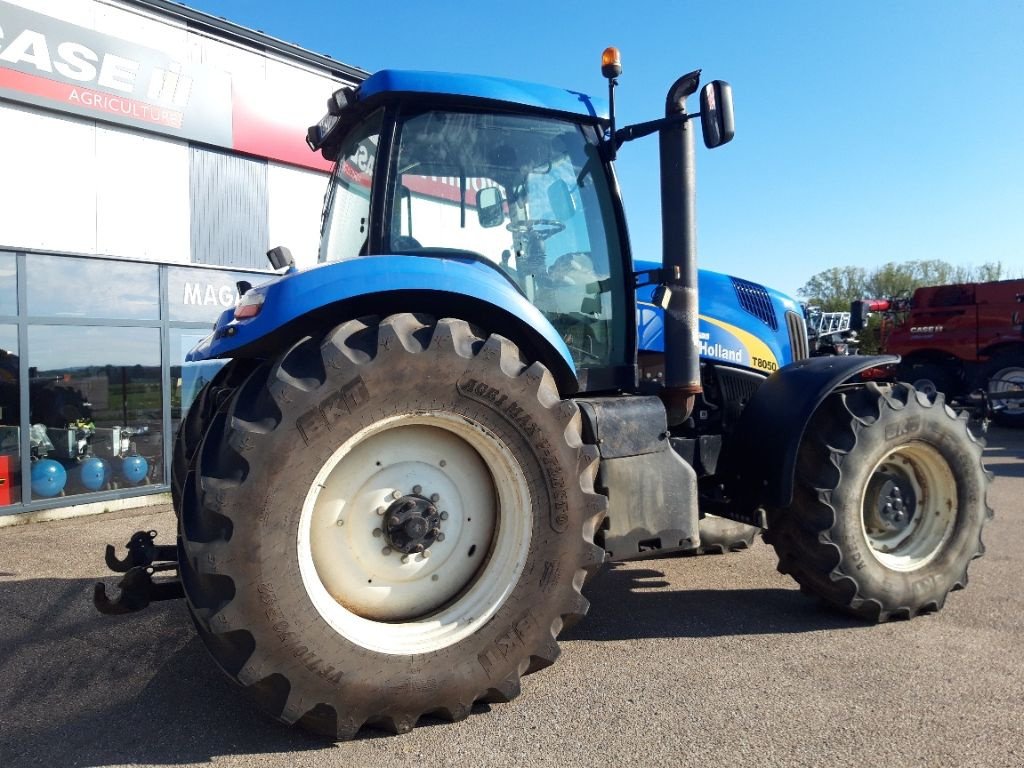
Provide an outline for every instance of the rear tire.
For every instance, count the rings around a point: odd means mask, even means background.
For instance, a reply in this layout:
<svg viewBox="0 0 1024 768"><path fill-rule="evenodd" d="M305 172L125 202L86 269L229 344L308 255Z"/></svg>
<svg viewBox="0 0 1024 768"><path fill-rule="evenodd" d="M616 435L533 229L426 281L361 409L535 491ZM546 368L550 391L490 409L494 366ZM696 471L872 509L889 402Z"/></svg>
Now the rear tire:
<svg viewBox="0 0 1024 768"><path fill-rule="evenodd" d="M192 615L213 658L272 716L334 738L350 738L365 724L405 733L426 713L453 720L467 716L475 700L507 701L519 694L520 676L551 664L560 653L555 638L566 623L585 614L589 604L579 591L586 574L604 560L592 538L605 513L605 499L592 491L598 452L581 443L579 410L572 401L560 401L553 379L540 364L528 365L508 339L484 335L462 321L405 314L346 322L321 341L305 338L272 363L261 366L236 391L227 410L215 415L197 456L197 470L183 489L183 581Z"/></svg>
<svg viewBox="0 0 1024 768"><path fill-rule="evenodd" d="M871 385L831 394L811 419L799 451L794 499L790 508L771 511L766 539L778 552L780 572L791 574L804 591L861 618L880 622L941 609L949 592L967 585L967 565L984 552L980 532L992 513L986 502L988 476L981 463L982 447L939 395L934 401L903 384Z"/></svg>

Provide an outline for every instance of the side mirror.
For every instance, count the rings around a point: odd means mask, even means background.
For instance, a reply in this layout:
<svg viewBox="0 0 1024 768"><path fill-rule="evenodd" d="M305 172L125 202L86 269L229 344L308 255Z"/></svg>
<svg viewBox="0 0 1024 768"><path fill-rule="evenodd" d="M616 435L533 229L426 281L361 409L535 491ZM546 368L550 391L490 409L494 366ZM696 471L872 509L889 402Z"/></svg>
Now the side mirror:
<svg viewBox="0 0 1024 768"><path fill-rule="evenodd" d="M727 143L734 137L735 129L731 84L720 80L716 80L705 85L700 94L701 116L701 122L704 141L707 148L712 149Z"/></svg>
<svg viewBox="0 0 1024 768"><path fill-rule="evenodd" d="M504 219L504 200L501 190L497 187L485 187L477 192L477 213L480 226L484 228L491 228L502 225Z"/></svg>
<svg viewBox="0 0 1024 768"><path fill-rule="evenodd" d="M289 249L284 246L277 246L267 251L267 257L271 265L274 270L289 269L294 267L294 259Z"/></svg>

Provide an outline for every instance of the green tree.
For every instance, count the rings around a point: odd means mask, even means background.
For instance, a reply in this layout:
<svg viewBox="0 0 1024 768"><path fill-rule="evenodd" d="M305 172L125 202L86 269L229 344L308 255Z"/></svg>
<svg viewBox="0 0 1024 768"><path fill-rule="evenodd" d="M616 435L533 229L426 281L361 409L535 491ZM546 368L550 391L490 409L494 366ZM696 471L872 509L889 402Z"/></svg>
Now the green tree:
<svg viewBox="0 0 1024 768"><path fill-rule="evenodd" d="M867 280L867 273L863 268L854 266L834 267L812 276L804 286L799 289L798 294L807 299L809 303L819 306L825 311L839 311L848 310L851 301L862 296Z"/></svg>

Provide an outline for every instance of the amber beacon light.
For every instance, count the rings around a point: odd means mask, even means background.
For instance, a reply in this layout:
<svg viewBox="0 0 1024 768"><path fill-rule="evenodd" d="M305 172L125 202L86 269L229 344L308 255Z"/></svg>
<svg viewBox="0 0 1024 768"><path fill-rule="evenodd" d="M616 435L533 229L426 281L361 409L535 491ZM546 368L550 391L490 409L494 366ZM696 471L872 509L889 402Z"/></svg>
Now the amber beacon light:
<svg viewBox="0 0 1024 768"><path fill-rule="evenodd" d="M602 75L607 78L616 78L622 73L621 56L619 49L615 47L608 47L603 51L601 59L601 67Z"/></svg>

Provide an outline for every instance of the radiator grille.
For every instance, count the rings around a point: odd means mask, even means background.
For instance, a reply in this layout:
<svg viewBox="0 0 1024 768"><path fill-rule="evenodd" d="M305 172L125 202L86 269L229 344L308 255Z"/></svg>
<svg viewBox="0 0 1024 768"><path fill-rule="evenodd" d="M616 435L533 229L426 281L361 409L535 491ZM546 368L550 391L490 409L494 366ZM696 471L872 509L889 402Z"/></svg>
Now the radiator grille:
<svg viewBox="0 0 1024 768"><path fill-rule="evenodd" d="M767 291L763 286L739 278L731 277L732 281L740 306L747 312L761 320L773 330L778 330L778 321Z"/></svg>
<svg viewBox="0 0 1024 768"><path fill-rule="evenodd" d="M792 311L786 311L786 323L789 335L794 362L806 359L810 356L808 335L805 320L799 313Z"/></svg>

